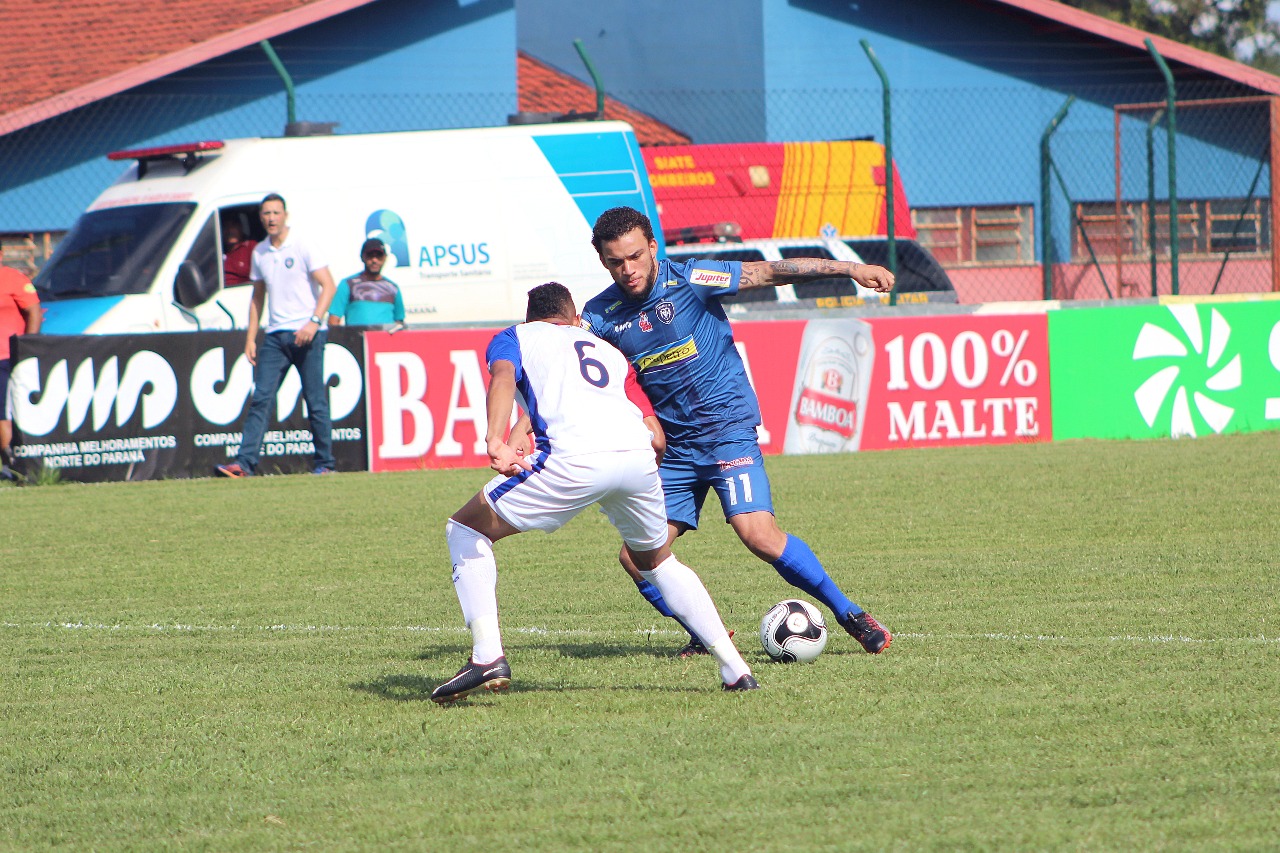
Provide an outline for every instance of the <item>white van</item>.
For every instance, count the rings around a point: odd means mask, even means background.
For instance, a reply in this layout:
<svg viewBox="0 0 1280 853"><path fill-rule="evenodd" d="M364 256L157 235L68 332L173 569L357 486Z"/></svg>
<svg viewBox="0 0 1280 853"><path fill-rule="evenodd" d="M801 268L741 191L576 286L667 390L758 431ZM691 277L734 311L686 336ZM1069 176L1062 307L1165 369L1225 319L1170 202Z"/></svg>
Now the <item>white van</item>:
<svg viewBox="0 0 1280 853"><path fill-rule="evenodd" d="M263 196L277 192L287 200L291 228L326 257L335 282L362 269L359 253L363 240L378 236L390 248L384 274L402 287L408 324L503 323L523 319L527 290L550 279L566 284L580 304L609 283L589 240L597 214L623 204L645 211L657 225L657 210L632 127L622 122L588 122L437 131L211 141L111 154L111 159L136 161L83 214L35 279L46 313L43 331L50 334L129 333L244 328L251 287L224 285L222 224L233 219L255 240L264 238L256 211Z"/></svg>
<svg viewBox="0 0 1280 853"><path fill-rule="evenodd" d="M682 262L692 258L729 261L774 261L800 257L820 258L888 266L888 249L885 237L818 237L759 239L736 241L666 244L668 259ZM732 313L771 308L843 308L889 304L889 297L863 287L849 278L829 278L785 287L752 289L721 300ZM956 303L958 294L942 266L917 241L899 238L894 242L897 265L895 301L899 304Z"/></svg>

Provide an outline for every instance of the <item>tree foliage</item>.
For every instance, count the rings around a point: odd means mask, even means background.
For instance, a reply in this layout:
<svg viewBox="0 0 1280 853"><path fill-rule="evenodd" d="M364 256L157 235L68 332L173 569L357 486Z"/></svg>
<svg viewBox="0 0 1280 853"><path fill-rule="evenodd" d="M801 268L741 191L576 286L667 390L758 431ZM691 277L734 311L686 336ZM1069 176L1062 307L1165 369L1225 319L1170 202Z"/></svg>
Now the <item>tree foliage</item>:
<svg viewBox="0 0 1280 853"><path fill-rule="evenodd" d="M1207 51L1244 62L1272 73L1280 73L1280 24L1267 17L1268 0L1062 0L1066 4Z"/></svg>

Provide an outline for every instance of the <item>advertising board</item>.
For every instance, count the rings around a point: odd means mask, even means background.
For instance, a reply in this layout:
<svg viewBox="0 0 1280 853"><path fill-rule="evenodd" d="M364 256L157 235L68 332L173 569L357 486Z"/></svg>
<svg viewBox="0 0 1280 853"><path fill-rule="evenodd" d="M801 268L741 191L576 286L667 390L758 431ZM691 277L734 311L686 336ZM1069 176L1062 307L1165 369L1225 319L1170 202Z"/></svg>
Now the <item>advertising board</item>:
<svg viewBox="0 0 1280 853"><path fill-rule="evenodd" d="M865 449L1047 441L1052 438L1045 316L953 316L795 321L753 321L733 323L735 340L760 403L762 422L757 433L764 454L842 452ZM369 422L369 462L373 471L487 465L483 439L486 426L484 395L488 377L483 354L496 328L444 331L371 332L365 335Z"/></svg>
<svg viewBox="0 0 1280 853"><path fill-rule="evenodd" d="M1121 439L1193 436L1280 428L1280 300L1239 302L1170 302L1166 304L1055 311L1049 314L1051 360L1054 365L1052 392L1056 437Z"/></svg>
<svg viewBox="0 0 1280 853"><path fill-rule="evenodd" d="M209 332L130 335L26 336L15 339L11 386L16 453L20 470L30 476L41 467L58 470L63 479L84 482L202 477L212 475L216 465L234 460L253 383L253 371L243 352L243 332ZM325 350L325 370L329 391L335 455L339 470L366 470L363 357L358 330L332 329ZM260 473L295 473L311 470L313 448L297 373L291 369L280 388L264 440Z"/></svg>

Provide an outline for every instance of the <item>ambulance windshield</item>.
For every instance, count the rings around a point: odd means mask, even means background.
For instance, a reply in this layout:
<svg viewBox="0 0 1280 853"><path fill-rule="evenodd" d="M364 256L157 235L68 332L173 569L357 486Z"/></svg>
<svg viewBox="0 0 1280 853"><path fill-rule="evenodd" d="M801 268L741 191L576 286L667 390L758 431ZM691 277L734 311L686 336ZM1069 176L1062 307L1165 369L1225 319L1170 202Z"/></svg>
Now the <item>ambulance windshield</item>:
<svg viewBox="0 0 1280 853"><path fill-rule="evenodd" d="M125 206L91 211L81 216L33 281L43 301L73 298L142 294L150 291L159 268L195 208L190 202Z"/></svg>

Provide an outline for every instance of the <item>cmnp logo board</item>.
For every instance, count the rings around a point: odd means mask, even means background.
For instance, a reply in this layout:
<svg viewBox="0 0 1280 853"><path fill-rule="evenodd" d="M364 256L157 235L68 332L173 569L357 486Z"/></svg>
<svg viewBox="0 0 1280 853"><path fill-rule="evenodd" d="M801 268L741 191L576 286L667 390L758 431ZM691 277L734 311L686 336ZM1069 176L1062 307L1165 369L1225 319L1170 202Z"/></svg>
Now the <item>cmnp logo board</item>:
<svg viewBox="0 0 1280 853"><path fill-rule="evenodd" d="M1191 437L1214 434L1280 429L1280 301L1265 300L1246 302L1170 302L1162 305L1050 311L1049 328L1053 430L1055 439Z"/></svg>
<svg viewBox="0 0 1280 853"><path fill-rule="evenodd" d="M131 480L212 476L215 465L233 460L239 447L241 427L253 389L253 370L243 352L243 331L126 335L74 336L38 335L17 338L11 383L16 454L20 469L30 477L41 468L57 468L65 479L80 481ZM367 469L364 433L363 352L359 330L331 329L323 362L329 393L335 455L339 470ZM290 369L275 400L264 439L260 467L262 474L310 471L313 446L297 371Z"/></svg>

